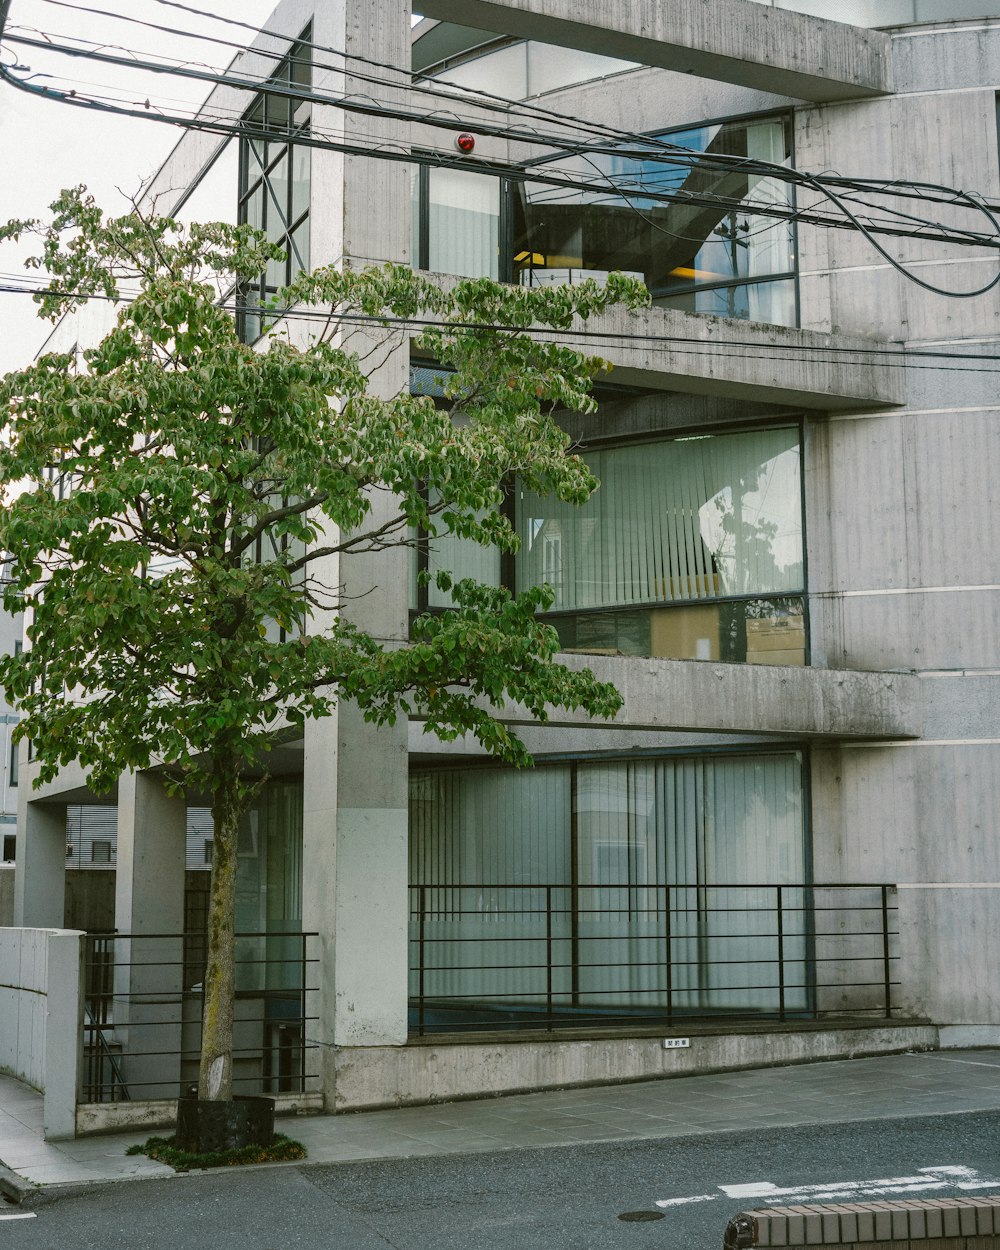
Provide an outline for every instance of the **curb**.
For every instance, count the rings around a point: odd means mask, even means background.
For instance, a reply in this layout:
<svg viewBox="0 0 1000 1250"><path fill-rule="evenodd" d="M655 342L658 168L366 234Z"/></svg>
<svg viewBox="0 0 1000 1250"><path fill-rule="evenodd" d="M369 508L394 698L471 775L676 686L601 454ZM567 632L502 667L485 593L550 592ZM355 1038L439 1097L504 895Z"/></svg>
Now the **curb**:
<svg viewBox="0 0 1000 1250"><path fill-rule="evenodd" d="M15 1205L31 1205L33 1200L38 1201L41 1197L41 1191L32 1183L28 1181L0 1162L0 1195Z"/></svg>

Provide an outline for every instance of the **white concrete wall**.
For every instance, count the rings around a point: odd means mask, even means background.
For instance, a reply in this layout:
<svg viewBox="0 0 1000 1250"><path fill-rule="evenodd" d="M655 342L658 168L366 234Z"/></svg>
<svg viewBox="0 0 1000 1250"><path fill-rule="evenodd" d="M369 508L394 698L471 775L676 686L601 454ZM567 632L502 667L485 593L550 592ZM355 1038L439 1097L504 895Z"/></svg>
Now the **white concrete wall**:
<svg viewBox="0 0 1000 1250"><path fill-rule="evenodd" d="M77 1082L82 1045L81 934L75 931L40 929L0 928L0 1069L44 1092L43 1112L45 1136L51 1139L74 1136Z"/></svg>
<svg viewBox="0 0 1000 1250"><path fill-rule="evenodd" d="M0 1068L38 1089L44 1089L45 1081L44 1059L47 1000L47 959L49 930L33 929L0 929Z"/></svg>

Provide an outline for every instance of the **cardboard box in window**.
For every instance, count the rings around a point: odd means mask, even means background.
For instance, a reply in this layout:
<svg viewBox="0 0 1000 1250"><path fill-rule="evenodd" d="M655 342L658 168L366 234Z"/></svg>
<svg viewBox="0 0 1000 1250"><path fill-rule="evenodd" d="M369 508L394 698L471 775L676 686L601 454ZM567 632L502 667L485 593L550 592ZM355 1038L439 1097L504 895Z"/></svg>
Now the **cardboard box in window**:
<svg viewBox="0 0 1000 1250"><path fill-rule="evenodd" d="M746 620L747 662L779 665L803 665L805 648L804 617L797 615L772 615Z"/></svg>
<svg viewBox="0 0 1000 1250"><path fill-rule="evenodd" d="M650 655L654 657L680 659L718 660L720 655L719 605L705 604L671 609L655 609L650 612Z"/></svg>
<svg viewBox="0 0 1000 1250"><path fill-rule="evenodd" d="M667 601L692 600L717 597L720 593L718 575L713 573L697 573L668 579L658 579L655 586L657 598Z"/></svg>

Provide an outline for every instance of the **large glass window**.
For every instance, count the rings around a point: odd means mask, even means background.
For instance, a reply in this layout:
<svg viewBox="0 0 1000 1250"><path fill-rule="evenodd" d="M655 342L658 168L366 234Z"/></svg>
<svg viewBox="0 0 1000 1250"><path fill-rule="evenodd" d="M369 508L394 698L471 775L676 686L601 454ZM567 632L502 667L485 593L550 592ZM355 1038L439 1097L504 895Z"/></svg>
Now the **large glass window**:
<svg viewBox="0 0 1000 1250"><path fill-rule="evenodd" d="M310 148L295 141L309 131L311 115L310 101L297 99L296 92L311 90L311 63L307 43L296 43L268 81L279 90L262 93L245 116L240 147L240 191L237 220L263 231L270 242L278 243L287 252L284 260L270 262L257 281L241 291L241 333L248 342L256 339L268 324L261 310L279 290L309 265ZM301 37L308 41L309 31Z"/></svg>
<svg viewBox="0 0 1000 1250"><path fill-rule="evenodd" d="M791 164L791 123L785 115L698 126L662 135L677 155L655 160L604 152L587 152L537 163L537 173L567 179L575 185L564 187L531 180L524 182L447 169L413 168L413 259L416 267L461 276L488 276L535 286L602 278L620 270L644 280L656 305L789 326L798 323L794 224L784 216L793 207L792 188L772 171Z"/></svg>
<svg viewBox="0 0 1000 1250"><path fill-rule="evenodd" d="M522 545L516 564L517 589L547 583L554 590L553 620L566 650L780 664L805 663L803 542L798 429L784 428L685 438L589 452L586 458L602 485L584 506L573 505L517 487L515 493L515 521Z"/></svg>
<svg viewBox="0 0 1000 1250"><path fill-rule="evenodd" d="M526 1023L544 1009L562 1017L562 1022L670 1012L762 1011L806 1009L808 1000L805 898L806 868L802 760L797 752L763 755L649 759L539 766L523 773L497 769L423 770L412 775L410 811L411 995L420 1000L425 1030L505 1021Z"/></svg>
<svg viewBox="0 0 1000 1250"><path fill-rule="evenodd" d="M516 591L547 584L555 595L549 615L565 651L780 665L804 665L807 660L799 429L783 427L712 435L702 435L588 451L585 459L602 484L583 506L536 494L515 481L511 506L521 548L513 564ZM445 534L420 543L411 563L411 608L449 608L450 593L417 584L418 567L500 585L503 564L497 551Z"/></svg>
<svg viewBox="0 0 1000 1250"><path fill-rule="evenodd" d="M545 163L538 168L586 183L588 189L564 188L531 181L512 187L513 263L516 280L528 285L602 277L618 269L643 278L657 305L786 325L796 323L795 244L792 222L760 213L792 207L789 184L767 172L769 167L790 164L790 125L784 116L698 127L661 136L684 151L668 162L602 153L586 153ZM652 193L676 196L670 203L652 197ZM740 162L718 162L717 157L738 157Z"/></svg>

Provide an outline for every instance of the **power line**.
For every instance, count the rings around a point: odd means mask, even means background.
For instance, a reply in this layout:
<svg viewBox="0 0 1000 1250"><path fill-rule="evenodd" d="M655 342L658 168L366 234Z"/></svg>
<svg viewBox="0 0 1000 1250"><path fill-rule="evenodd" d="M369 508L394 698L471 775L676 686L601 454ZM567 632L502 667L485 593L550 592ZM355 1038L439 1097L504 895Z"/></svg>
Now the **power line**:
<svg viewBox="0 0 1000 1250"><path fill-rule="evenodd" d="M642 144L640 151L625 150L618 144L612 148L590 145L584 149L578 142L570 143L558 136L533 132L516 131L508 127L479 127L480 132L507 139L538 144L579 155L611 155L621 158L656 162L664 160L675 169L686 164L692 167L712 166L735 167L744 172L777 178L794 185L806 185L835 204L845 217L844 221L801 210L793 215L812 224L831 225L857 229L864 233L894 233L899 237L916 237L952 243L966 243L997 248L1000 229L987 203L963 192L930 183L875 182L829 176L817 177L774 163L730 155L707 153L681 147L659 139L632 135L629 140ZM218 85L229 85L256 92L267 89L269 94L290 96L297 100L308 99L353 111L452 130L460 121L455 117L442 118L389 108L383 103L350 97L334 97L287 88L259 79L234 81L230 75L137 61L134 53L128 58L117 58L98 51L90 52L53 44L47 39L44 43L36 41L31 45L78 56L91 56L131 68L145 68L158 73L179 73ZM893 195L958 205L986 216L994 230L991 236L929 222L884 205L880 210L919 223L919 228L911 232L892 230L871 220L863 222L842 201L848 197L837 198L827 184L885 195ZM887 260L918 283L944 294L982 294L988 287L965 293L948 292L925 283L911 274L874 241L870 240ZM601 172L602 181L610 185L615 195L622 196L620 184ZM503 166L500 170L493 161L489 171L499 173L521 171L521 166ZM67 3L67 0L49 0L65 7L96 12L105 12ZM292 42L329 50L327 45L313 44L312 40L293 40ZM481 172L485 163L478 158L471 167ZM232 19L220 19L255 30L249 23L239 23ZM681 191L684 202L693 202L689 193ZM751 211L744 200L741 205L744 211ZM537 176L524 181L545 181ZM191 33L193 37L212 38ZM348 54L333 50L345 58ZM265 50L265 55L279 56ZM369 63L370 58L358 58Z"/></svg>
<svg viewBox="0 0 1000 1250"><path fill-rule="evenodd" d="M202 109L193 119L155 110L148 99L140 110L115 104L99 97L83 98L76 92L62 92L14 78L4 66L0 66L0 76L22 90L80 107L149 119L219 134L264 139L413 164L442 167L506 178L510 181L595 193L613 180L601 173L600 184L579 177L557 176L533 166L515 165L503 161L450 154L362 146L322 135L319 131L292 133L236 123L225 124ZM1000 272L991 282L973 291L957 292L935 287L912 274L871 236L878 234L929 241L1000 248L1000 229L992 236L924 224L912 231L862 218L829 189L814 188L840 208L844 219L771 201L759 203L703 193L697 194L681 188L673 192L657 191L644 184L634 190L635 197L662 203L706 207L787 221L793 220L829 228L854 229L865 235L887 262L918 284L943 295L970 297L987 292L1000 281ZM8 36L12 41L131 68L147 68L156 73L177 74L257 93L266 89L268 94L333 106L371 116L453 129L453 123L347 97L333 97L253 79L235 81L223 75L144 63L106 53L64 48L20 36ZM631 190L612 182L613 194L631 204ZM797 178L812 182L811 176L779 167L785 180ZM971 206L994 221L989 209L977 204ZM506 131L496 128L497 137L510 137ZM696 162L700 155L687 150L687 156ZM632 159L638 154L614 152Z"/></svg>
<svg viewBox="0 0 1000 1250"><path fill-rule="evenodd" d="M761 356L770 353L793 355L802 363L831 364L839 357L860 355L871 358L871 365L883 368L933 369L945 372L1000 373L1000 354L974 354L956 351L950 352L902 347L824 345L777 342L765 345L738 339L719 339L709 342L694 336L618 332L586 329L561 330L549 327L513 326L497 322L445 321L413 317L380 316L302 308L279 310L224 301L216 306L230 313L250 313L274 320L323 323L336 322L364 328L375 327L421 332L429 330L515 333L573 344L581 340L596 344L647 344L651 346L683 350L686 354L743 360L747 354ZM136 295L109 296L99 292L80 297L72 291L53 291L33 285L18 286L17 281L0 282L0 293L29 295L52 294L118 304L134 302ZM909 364L910 359L957 360L977 365L998 366L981 368Z"/></svg>
<svg viewBox="0 0 1000 1250"><path fill-rule="evenodd" d="M635 190L635 197L658 202L692 204L730 210L734 207L746 215L771 217L781 220L799 220L821 226L854 229L862 233L889 264L918 285L939 294L970 297L985 293L1000 282L1000 271L991 282L972 291L957 292L934 286L913 274L877 241L875 234L890 234L897 238L913 237L936 242L965 243L994 248L1000 245L1000 227L986 203L962 192L932 184L911 184L920 190L910 198L943 199L985 215L993 229L992 235L945 227L890 208L881 210L918 223L916 230L908 230L869 219L863 220L848 202L856 199L862 187L870 194L876 189L874 185L838 178L829 180L845 187L845 195L836 194L821 178L769 163L694 151L642 137L642 152L623 151L615 146L610 155L645 161L664 159L675 168L686 163L693 168L701 164L737 165L742 171L767 169L767 176L807 187L826 198L840 210L843 220L809 210L796 210L787 205L753 204L718 196L694 195L681 188L672 193L656 192L645 185ZM155 73L176 74L257 93L263 90L299 100L304 99L382 118L452 129L456 120L422 116L372 100L326 96L257 79L234 79L231 74L218 74L178 65L162 65L94 50L88 51L10 35L13 40L74 56L85 56L121 66L144 69ZM385 159L404 160L408 163L443 165L520 181L594 193L595 184L542 173L536 168L478 159L464 161L454 156L389 152L384 148L376 154ZM151 106L148 100L143 104L143 112L96 100L82 100L72 93L58 92L18 80L0 65L0 75L17 87L76 105L132 116L151 116ZM513 130L509 127L489 127L489 132L501 137L544 144L584 155L580 144L569 145L557 136L541 136ZM255 128L255 135L280 141L291 141L355 154L374 155L371 151L360 152L342 142L263 131ZM161 113L154 119L190 128L209 129L203 116L192 119ZM614 193L638 212L627 190L602 173L602 182L612 184ZM884 180L876 185L879 194L903 195L901 182L888 184ZM344 53L313 41L285 40L293 44L300 42L346 57ZM609 150L592 146L586 150L588 156L609 154ZM190 9L172 0L160 0L174 7ZM232 19L220 19L255 30L249 23L240 23ZM228 129L230 135L242 132L239 126ZM855 189L856 195L846 195L847 188ZM664 158L658 155L660 148L668 154ZM207 17L218 16L202 12Z"/></svg>

